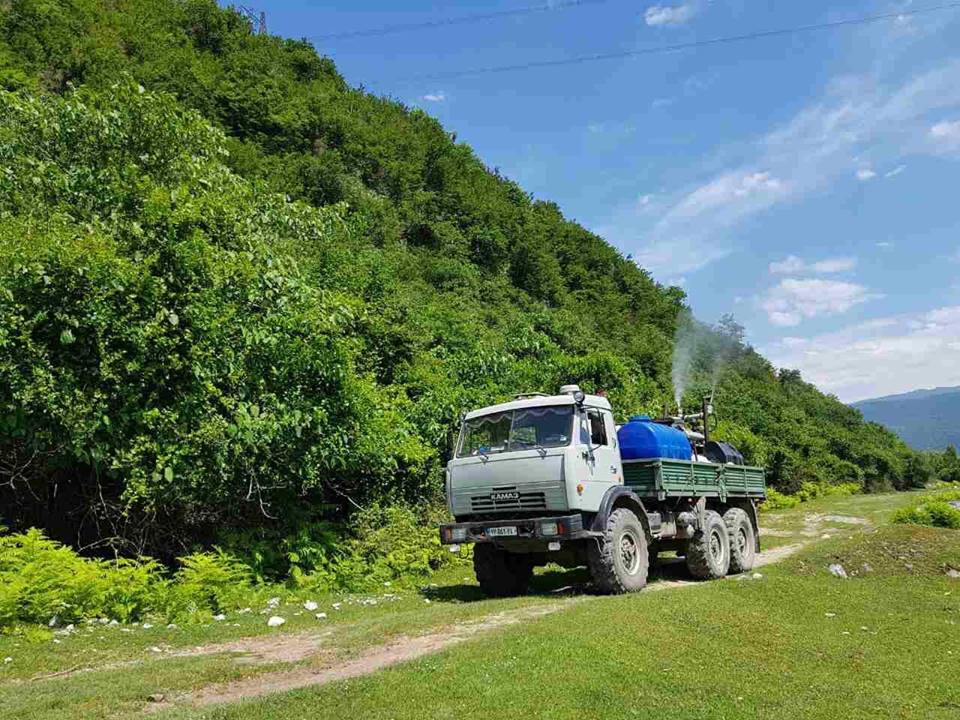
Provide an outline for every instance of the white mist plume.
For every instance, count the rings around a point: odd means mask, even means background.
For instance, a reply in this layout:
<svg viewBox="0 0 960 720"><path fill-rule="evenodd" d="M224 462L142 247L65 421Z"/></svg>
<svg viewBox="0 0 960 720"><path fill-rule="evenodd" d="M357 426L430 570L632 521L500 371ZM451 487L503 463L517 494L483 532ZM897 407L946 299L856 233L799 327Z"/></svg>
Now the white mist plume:
<svg viewBox="0 0 960 720"><path fill-rule="evenodd" d="M675 335L672 365L672 379L676 408L680 410L684 394L691 384L695 374L709 382L711 397L715 391L716 386L725 368L742 346L744 330L731 315L723 315L717 325L713 326L698 322L690 315L685 315L679 319Z"/></svg>

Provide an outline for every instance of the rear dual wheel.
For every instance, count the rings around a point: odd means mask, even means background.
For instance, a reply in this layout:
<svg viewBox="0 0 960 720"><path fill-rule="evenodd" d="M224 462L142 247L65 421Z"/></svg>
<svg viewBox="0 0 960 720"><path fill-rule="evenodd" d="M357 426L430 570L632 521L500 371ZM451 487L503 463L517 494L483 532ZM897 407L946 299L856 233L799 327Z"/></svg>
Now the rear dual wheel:
<svg viewBox="0 0 960 720"><path fill-rule="evenodd" d="M730 561L729 574L735 574L746 572L752 569L756 558L756 536L754 527L747 513L739 508L731 508L722 516L728 532L730 548Z"/></svg>
<svg viewBox="0 0 960 720"><path fill-rule="evenodd" d="M731 558L730 539L726 524L719 514L712 510L706 510L703 525L688 542L686 550L686 563L691 574L696 578L705 580L722 578L729 572Z"/></svg>

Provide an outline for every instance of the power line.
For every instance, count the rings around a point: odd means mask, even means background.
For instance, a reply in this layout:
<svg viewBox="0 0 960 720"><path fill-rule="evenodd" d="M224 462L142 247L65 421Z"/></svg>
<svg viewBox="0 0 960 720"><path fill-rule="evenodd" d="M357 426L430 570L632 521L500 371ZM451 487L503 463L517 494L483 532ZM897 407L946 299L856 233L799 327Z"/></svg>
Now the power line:
<svg viewBox="0 0 960 720"><path fill-rule="evenodd" d="M881 14L849 19L794 27L753 32L746 34L630 50L507 65L485 67L416 75L401 79L403 81L446 79L494 73L499 73L580 64L599 61L668 53L708 46L731 44L767 38L800 34L813 31L880 22L886 20L909 17L960 8L960 2L951 2L943 4L901 12Z"/></svg>
<svg viewBox="0 0 960 720"><path fill-rule="evenodd" d="M562 0L541 5L523 7L513 9L465 15L430 21L389 25L363 30L346 31L320 35L306 36L306 39L317 40L326 40L381 36L417 30L438 28L456 25L470 24L489 21L508 17L573 8L583 6L604 4L611 0Z"/></svg>

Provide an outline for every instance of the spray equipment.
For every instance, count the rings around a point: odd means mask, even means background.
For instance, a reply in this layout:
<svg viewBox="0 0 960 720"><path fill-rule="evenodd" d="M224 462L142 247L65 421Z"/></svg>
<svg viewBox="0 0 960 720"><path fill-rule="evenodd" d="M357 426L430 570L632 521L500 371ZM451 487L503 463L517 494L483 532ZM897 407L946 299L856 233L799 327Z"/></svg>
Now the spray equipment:
<svg viewBox="0 0 960 720"><path fill-rule="evenodd" d="M655 422L677 428L685 433L693 448L695 456L702 457L708 444L711 443L710 434L710 417L714 415L713 392L702 397L700 412L692 413L684 413L678 402L678 414L670 415L668 406L664 405L664 413L662 417L655 419Z"/></svg>

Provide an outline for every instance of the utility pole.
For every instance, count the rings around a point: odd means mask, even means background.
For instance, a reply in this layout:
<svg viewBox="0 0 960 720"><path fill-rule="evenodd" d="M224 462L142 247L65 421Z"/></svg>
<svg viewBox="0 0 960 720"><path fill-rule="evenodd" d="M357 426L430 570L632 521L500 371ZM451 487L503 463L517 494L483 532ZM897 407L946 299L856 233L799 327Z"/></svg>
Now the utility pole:
<svg viewBox="0 0 960 720"><path fill-rule="evenodd" d="M233 5L232 8L237 12L242 15L250 22L252 31L256 34L262 35L267 33L266 11L257 11L256 9L242 5Z"/></svg>

